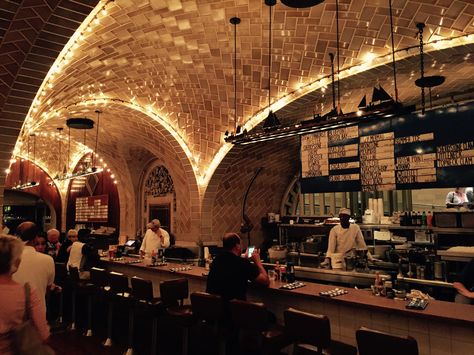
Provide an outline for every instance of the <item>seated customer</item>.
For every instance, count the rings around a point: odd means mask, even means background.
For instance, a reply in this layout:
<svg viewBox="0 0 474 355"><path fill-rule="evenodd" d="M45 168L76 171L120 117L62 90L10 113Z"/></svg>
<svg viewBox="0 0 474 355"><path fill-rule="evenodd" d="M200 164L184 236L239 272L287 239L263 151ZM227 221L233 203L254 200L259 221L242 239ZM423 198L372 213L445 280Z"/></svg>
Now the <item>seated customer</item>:
<svg viewBox="0 0 474 355"><path fill-rule="evenodd" d="M474 304L474 257L465 267L459 276L458 281L453 283L454 288L458 291L455 300L456 303Z"/></svg>
<svg viewBox="0 0 474 355"><path fill-rule="evenodd" d="M34 243L35 239L38 234L38 227L32 222L27 221L22 223L17 227L16 232L17 234L25 244L22 255L21 262L16 273L13 276L14 281L23 284L28 283L37 291L39 296L44 305L45 297L48 291L57 289L54 284L55 272L54 260L48 255L37 252L34 247Z"/></svg>
<svg viewBox="0 0 474 355"><path fill-rule="evenodd" d="M43 233L39 233L36 237L34 243L35 250L40 253L46 254L47 242L46 237Z"/></svg>
<svg viewBox="0 0 474 355"><path fill-rule="evenodd" d="M67 232L67 235L66 239L59 249L58 254L56 260L56 262L65 263L68 261L72 244L78 240L78 233L75 229L71 229Z"/></svg>
<svg viewBox="0 0 474 355"><path fill-rule="evenodd" d="M24 285L16 282L12 279L12 275L16 272L20 264L24 246L20 239L10 236L0 235L0 340L0 354L7 355L12 354L10 331L15 327L19 326L23 321L23 317L25 309L25 289ZM41 302L42 296L34 288L30 288L30 318L41 339L45 341L49 335L49 329L46 320L46 313L43 302Z"/></svg>
<svg viewBox="0 0 474 355"><path fill-rule="evenodd" d="M207 282L206 292L219 295L226 301L234 299L246 300L248 281L268 287L270 282L266 271L263 266L259 255L259 251L255 250L250 258L245 258L241 257L242 250L241 239L236 233L227 233L223 239L223 245L224 251L216 257L210 266L210 270Z"/></svg>
<svg viewBox="0 0 474 355"><path fill-rule="evenodd" d="M445 203L447 208L460 207L461 207L466 203L468 202L464 187L455 187L454 191L452 191L447 194Z"/></svg>
<svg viewBox="0 0 474 355"><path fill-rule="evenodd" d="M47 238L46 253L55 259L56 259L59 249L61 245L59 241L60 237L60 232L56 229L49 229L47 233Z"/></svg>

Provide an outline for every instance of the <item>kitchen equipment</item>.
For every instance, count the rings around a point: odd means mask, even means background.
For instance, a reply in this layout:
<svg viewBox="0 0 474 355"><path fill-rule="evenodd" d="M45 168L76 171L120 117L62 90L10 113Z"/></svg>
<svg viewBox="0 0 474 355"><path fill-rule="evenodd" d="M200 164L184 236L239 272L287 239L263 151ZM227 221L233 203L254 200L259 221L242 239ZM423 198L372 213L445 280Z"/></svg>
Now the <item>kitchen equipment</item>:
<svg viewBox="0 0 474 355"><path fill-rule="evenodd" d="M374 248L374 254L378 256L380 258L384 259L388 250L390 250L390 245L375 245Z"/></svg>
<svg viewBox="0 0 474 355"><path fill-rule="evenodd" d="M344 259L345 265L345 269L346 271L350 271L354 270L355 266L355 258L350 256L345 256Z"/></svg>
<svg viewBox="0 0 474 355"><path fill-rule="evenodd" d="M268 251L270 260L274 261L278 260L282 260L286 259L287 253L288 251L286 247L281 245L273 245Z"/></svg>
<svg viewBox="0 0 474 355"><path fill-rule="evenodd" d="M454 228L459 227L457 212L434 212L434 216L433 217L435 226L437 227L444 228Z"/></svg>
<svg viewBox="0 0 474 355"><path fill-rule="evenodd" d="M438 280L445 280L446 278L446 262L444 261L438 261L434 262L434 278Z"/></svg>

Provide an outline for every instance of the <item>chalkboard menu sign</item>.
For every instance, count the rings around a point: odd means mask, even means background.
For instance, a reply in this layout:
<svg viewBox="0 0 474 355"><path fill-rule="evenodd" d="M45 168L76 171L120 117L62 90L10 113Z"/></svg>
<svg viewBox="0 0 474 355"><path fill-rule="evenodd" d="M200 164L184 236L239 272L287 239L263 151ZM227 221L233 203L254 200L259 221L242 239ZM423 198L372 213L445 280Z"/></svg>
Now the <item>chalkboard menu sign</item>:
<svg viewBox="0 0 474 355"><path fill-rule="evenodd" d="M108 195L97 195L99 196L77 197L76 200L75 222L107 222L108 218Z"/></svg>
<svg viewBox="0 0 474 355"><path fill-rule="evenodd" d="M454 108L430 111L425 115L411 114L388 118L373 119L346 127L308 134L301 137L301 189L303 193L346 191L373 191L415 189L441 187L472 186L474 182L474 105L468 105Z"/></svg>

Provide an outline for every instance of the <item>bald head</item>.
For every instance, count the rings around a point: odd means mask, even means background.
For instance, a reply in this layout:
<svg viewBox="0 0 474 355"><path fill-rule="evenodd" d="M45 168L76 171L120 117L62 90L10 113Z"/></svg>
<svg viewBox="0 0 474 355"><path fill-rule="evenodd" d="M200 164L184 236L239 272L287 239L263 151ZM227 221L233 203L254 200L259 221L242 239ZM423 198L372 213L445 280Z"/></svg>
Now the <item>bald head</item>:
<svg viewBox="0 0 474 355"><path fill-rule="evenodd" d="M47 238L50 243L57 243L59 240L60 236L60 232L56 229L49 229L47 233Z"/></svg>
<svg viewBox="0 0 474 355"><path fill-rule="evenodd" d="M16 235L20 237L24 242L32 242L36 238L38 231L38 229L35 223L31 222L27 221L29 222L24 222L19 225L16 229Z"/></svg>

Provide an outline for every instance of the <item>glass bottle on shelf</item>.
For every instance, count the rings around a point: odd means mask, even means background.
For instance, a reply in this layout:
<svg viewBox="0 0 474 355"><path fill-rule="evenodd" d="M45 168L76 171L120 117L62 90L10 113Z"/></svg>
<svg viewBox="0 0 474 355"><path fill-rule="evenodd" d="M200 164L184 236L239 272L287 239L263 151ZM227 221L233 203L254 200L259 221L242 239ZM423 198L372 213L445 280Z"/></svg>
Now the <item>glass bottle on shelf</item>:
<svg viewBox="0 0 474 355"><path fill-rule="evenodd" d="M423 211L421 217L421 226L426 226L427 224L427 216L425 211Z"/></svg>
<svg viewBox="0 0 474 355"><path fill-rule="evenodd" d="M431 211L428 211L427 218L427 226L431 228L433 226L432 224L433 218L433 214L432 216Z"/></svg>

